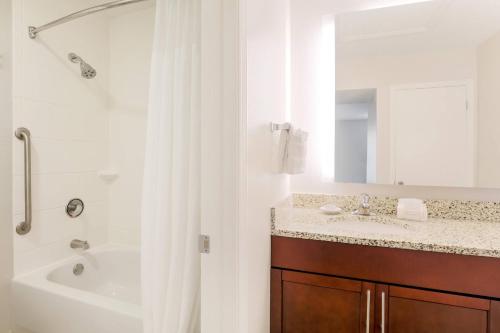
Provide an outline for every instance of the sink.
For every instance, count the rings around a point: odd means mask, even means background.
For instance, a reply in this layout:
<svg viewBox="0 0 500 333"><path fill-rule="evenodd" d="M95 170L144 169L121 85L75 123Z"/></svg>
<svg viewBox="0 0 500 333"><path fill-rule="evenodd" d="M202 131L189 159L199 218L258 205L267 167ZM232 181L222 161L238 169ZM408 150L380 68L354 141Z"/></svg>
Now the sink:
<svg viewBox="0 0 500 333"><path fill-rule="evenodd" d="M384 234L406 234L411 232L410 225L404 221L392 218L380 216L369 216L365 217L355 216L345 216L337 218L332 218L328 224L329 229L341 231L365 233Z"/></svg>

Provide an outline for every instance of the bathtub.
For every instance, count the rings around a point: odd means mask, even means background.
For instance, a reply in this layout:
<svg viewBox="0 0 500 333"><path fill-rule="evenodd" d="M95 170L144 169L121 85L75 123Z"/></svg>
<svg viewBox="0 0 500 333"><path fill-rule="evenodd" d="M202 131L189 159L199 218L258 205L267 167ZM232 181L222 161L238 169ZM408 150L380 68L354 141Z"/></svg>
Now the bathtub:
<svg viewBox="0 0 500 333"><path fill-rule="evenodd" d="M142 325L140 299L140 254L137 249L111 246L107 246L87 251L70 259L45 267L41 269L14 279L12 285L15 324L25 330L38 333L142 333ZM76 264L82 264L84 268L80 275L75 275L73 271Z"/></svg>

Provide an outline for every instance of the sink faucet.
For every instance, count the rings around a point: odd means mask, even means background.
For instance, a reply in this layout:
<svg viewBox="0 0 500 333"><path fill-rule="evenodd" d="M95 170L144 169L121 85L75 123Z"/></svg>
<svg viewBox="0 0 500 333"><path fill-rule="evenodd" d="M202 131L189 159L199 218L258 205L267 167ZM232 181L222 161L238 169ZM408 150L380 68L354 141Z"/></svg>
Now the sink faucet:
<svg viewBox="0 0 500 333"><path fill-rule="evenodd" d="M77 240L79 239L75 239L71 241L70 246L73 249L79 249L88 250L89 248L90 247L88 242L87 241Z"/></svg>
<svg viewBox="0 0 500 333"><path fill-rule="evenodd" d="M363 192L360 196L360 206L354 211L353 212L354 215L368 216L371 215L370 210L370 205L369 203L370 197L368 194L364 193Z"/></svg>

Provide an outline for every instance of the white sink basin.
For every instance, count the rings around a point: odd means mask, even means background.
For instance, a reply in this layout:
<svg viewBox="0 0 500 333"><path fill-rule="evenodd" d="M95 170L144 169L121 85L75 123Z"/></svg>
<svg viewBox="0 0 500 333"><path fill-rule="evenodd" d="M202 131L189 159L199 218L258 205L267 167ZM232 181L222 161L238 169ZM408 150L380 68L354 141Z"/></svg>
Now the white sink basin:
<svg viewBox="0 0 500 333"><path fill-rule="evenodd" d="M343 218L334 218L328 223L329 229L341 231L365 233L386 234L406 234L411 232L410 225L403 221L392 218L375 216L363 217L356 216L348 217L344 216Z"/></svg>
<svg viewBox="0 0 500 333"><path fill-rule="evenodd" d="M342 221L340 222L336 222L332 225L335 229L349 231L371 233L396 234L405 234L409 232L409 230L404 228L403 226L386 224L375 222L368 221L364 222L356 221Z"/></svg>

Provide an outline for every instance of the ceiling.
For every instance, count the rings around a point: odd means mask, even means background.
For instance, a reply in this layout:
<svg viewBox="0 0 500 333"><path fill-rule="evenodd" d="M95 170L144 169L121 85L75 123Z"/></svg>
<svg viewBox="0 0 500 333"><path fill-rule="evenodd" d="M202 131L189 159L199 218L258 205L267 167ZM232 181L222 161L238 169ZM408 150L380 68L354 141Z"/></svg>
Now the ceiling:
<svg viewBox="0 0 500 333"><path fill-rule="evenodd" d="M376 97L376 89L352 89L350 90L336 90L336 104L365 104L374 102Z"/></svg>
<svg viewBox="0 0 500 333"><path fill-rule="evenodd" d="M343 13L335 16L336 24L337 52L339 57L346 56L352 57L363 55L425 51L431 49L475 48L483 42L500 31L500 0L432 0L416 3Z"/></svg>
<svg viewBox="0 0 500 333"><path fill-rule="evenodd" d="M351 12L346 13L336 16L337 43L343 43L375 39L380 39L426 32L430 30L436 21L442 13L443 6L438 6L438 1L428 1L426 2L368 10Z"/></svg>

